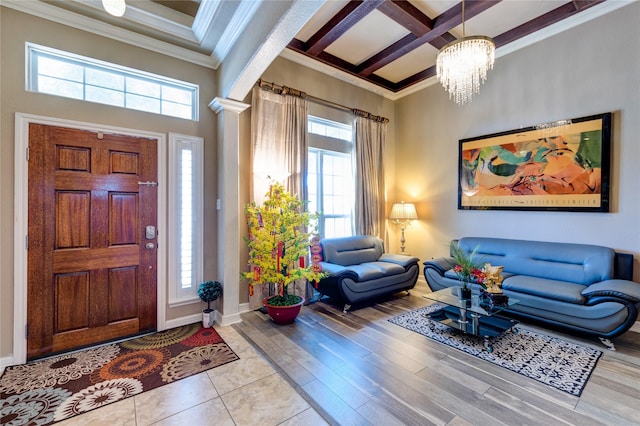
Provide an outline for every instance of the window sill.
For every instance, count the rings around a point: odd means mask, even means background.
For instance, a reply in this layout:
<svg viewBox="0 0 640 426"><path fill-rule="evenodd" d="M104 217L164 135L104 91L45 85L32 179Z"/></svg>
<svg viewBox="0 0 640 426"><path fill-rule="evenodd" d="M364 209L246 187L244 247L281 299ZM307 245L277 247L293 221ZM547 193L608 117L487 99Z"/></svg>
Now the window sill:
<svg viewBox="0 0 640 426"><path fill-rule="evenodd" d="M176 307L193 304L202 301L197 297L193 297L191 298L170 300L168 304L170 308Z"/></svg>

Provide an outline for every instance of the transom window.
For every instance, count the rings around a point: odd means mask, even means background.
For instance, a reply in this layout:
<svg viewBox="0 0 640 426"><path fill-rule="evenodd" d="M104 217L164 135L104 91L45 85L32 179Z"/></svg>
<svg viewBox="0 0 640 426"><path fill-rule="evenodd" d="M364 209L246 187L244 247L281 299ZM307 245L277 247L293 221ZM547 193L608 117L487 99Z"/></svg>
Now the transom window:
<svg viewBox="0 0 640 426"><path fill-rule="evenodd" d="M60 96L175 117L198 121L198 86L193 84L157 75L38 45L27 43L27 67L28 71L27 90L35 92Z"/></svg>

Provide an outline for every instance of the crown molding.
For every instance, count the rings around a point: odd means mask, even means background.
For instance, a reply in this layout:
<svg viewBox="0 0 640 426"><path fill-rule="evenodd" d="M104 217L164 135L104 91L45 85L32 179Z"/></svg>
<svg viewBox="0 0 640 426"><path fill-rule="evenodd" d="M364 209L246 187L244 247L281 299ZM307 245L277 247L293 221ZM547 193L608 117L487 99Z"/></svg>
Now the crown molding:
<svg viewBox="0 0 640 426"><path fill-rule="evenodd" d="M263 1L253 0L241 1L231 20L225 29L214 49L212 55L213 61L216 68L222 63L233 46L238 39L240 35L245 29Z"/></svg>
<svg viewBox="0 0 640 426"><path fill-rule="evenodd" d="M1 5L15 10L88 32L155 52L191 63L209 68L217 69L211 56L200 53L127 30L123 29L95 19L86 17L43 2L37 1L3 0Z"/></svg>

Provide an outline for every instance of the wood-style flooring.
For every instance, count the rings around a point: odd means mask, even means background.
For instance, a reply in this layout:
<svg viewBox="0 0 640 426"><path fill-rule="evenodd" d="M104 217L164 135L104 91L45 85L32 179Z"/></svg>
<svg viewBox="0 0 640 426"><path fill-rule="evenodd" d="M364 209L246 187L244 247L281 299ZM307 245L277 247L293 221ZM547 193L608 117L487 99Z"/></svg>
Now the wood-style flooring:
<svg viewBox="0 0 640 426"><path fill-rule="evenodd" d="M346 425L640 425L640 324L615 341L617 351L609 351L595 339L583 339L525 324L521 326L603 350L603 355L580 397L576 397L426 338L387 321L390 317L432 303L421 296L430 290L420 280L409 296L405 292L368 304L353 307L349 313L342 314L342 306L327 298L304 307L293 325L277 326L266 315L256 311L242 314L243 321L233 326L242 335L259 351L330 424Z"/></svg>

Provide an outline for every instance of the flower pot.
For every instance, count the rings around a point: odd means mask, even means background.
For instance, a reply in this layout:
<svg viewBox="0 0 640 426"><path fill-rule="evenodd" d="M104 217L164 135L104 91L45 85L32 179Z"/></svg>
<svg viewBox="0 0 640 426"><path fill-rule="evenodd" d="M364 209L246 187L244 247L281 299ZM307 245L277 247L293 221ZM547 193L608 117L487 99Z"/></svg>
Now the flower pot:
<svg viewBox="0 0 640 426"><path fill-rule="evenodd" d="M299 313L301 308L304 303L305 299L303 297L299 296L301 300L300 302L293 305L281 306L275 306L269 304L269 298L263 299L263 303L267 309L267 312L275 323L281 325L292 324Z"/></svg>
<svg viewBox="0 0 640 426"><path fill-rule="evenodd" d="M208 328L212 327L214 320L215 315L214 314L214 310L212 309L205 309L204 311L203 309L202 325L204 328Z"/></svg>

